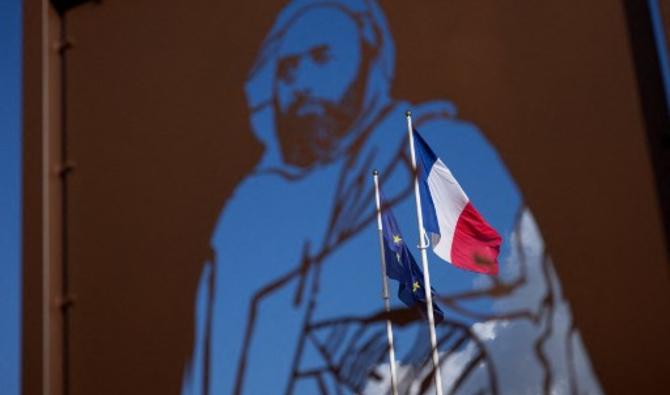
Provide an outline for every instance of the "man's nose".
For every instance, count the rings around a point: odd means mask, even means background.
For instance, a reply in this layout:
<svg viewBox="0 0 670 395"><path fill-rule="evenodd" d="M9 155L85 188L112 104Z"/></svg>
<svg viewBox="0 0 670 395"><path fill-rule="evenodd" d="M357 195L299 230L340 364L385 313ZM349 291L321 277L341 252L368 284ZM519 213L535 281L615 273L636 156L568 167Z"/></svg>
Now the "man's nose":
<svg viewBox="0 0 670 395"><path fill-rule="evenodd" d="M309 96L313 91L316 82L315 79L316 75L314 66L310 59L304 57L301 58L296 70L295 78L292 84L292 88L295 95Z"/></svg>

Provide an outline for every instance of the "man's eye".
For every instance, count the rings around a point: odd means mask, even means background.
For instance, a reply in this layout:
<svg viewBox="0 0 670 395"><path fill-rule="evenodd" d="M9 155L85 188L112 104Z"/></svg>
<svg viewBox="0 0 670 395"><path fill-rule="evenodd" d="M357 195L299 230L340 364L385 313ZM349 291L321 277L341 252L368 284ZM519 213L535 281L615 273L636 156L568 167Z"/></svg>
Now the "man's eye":
<svg viewBox="0 0 670 395"><path fill-rule="evenodd" d="M310 56L314 62L319 64L323 64L327 62L331 59L330 51L328 46L323 45L314 48L310 50Z"/></svg>
<svg viewBox="0 0 670 395"><path fill-rule="evenodd" d="M284 58L280 60L277 67L277 71L278 77L282 80L286 82L292 82L294 79L299 60L297 56L290 56Z"/></svg>

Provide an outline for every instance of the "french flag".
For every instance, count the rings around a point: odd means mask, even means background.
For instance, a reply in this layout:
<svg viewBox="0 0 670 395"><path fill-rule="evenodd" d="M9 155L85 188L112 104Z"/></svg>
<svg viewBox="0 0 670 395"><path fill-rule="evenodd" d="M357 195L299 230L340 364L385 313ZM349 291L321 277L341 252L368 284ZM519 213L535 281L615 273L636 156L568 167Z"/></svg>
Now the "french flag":
<svg viewBox="0 0 670 395"><path fill-rule="evenodd" d="M489 225L472 204L466 194L445 164L438 158L418 132L414 128L413 136L417 162L417 175L421 199L421 207L425 231L430 235L433 251L441 258L459 268L475 272L494 275L498 273L499 267L497 260L502 239L495 229Z"/></svg>

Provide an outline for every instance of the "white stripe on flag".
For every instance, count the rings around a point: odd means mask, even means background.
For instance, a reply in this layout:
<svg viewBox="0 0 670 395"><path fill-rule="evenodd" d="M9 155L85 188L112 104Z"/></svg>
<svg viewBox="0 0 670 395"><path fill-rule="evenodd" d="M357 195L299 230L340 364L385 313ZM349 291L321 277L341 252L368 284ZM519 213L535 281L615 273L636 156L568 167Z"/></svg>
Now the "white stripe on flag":
<svg viewBox="0 0 670 395"><path fill-rule="evenodd" d="M445 164L438 158L433 165L427 178L427 182L436 212L436 216L441 235L432 238L433 250L439 257L452 263L451 250L457 223L461 213L469 201L467 196Z"/></svg>

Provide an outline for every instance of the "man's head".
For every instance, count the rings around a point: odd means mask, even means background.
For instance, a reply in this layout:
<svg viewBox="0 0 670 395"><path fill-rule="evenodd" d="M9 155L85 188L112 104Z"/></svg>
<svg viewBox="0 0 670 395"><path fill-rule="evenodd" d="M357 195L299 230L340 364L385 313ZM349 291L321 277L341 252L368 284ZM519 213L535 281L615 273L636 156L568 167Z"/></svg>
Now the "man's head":
<svg viewBox="0 0 670 395"><path fill-rule="evenodd" d="M373 0L293 0L278 16L251 71L246 87L247 95L252 111L252 123L257 136L269 147L278 147L272 151L280 154L281 162L304 168L320 162L327 162L341 152L356 133L351 133L352 129L360 128L365 117L372 117L380 105L387 102L394 65L394 47L383 13Z"/></svg>
<svg viewBox="0 0 670 395"><path fill-rule="evenodd" d="M281 147L284 161L297 166L306 167L316 162L329 160L338 149L340 140L347 132L360 112L367 69L369 46L361 39L359 28L353 16L337 6L308 9L297 15L285 34L279 48L274 89L274 103L278 138L284 143Z"/></svg>

